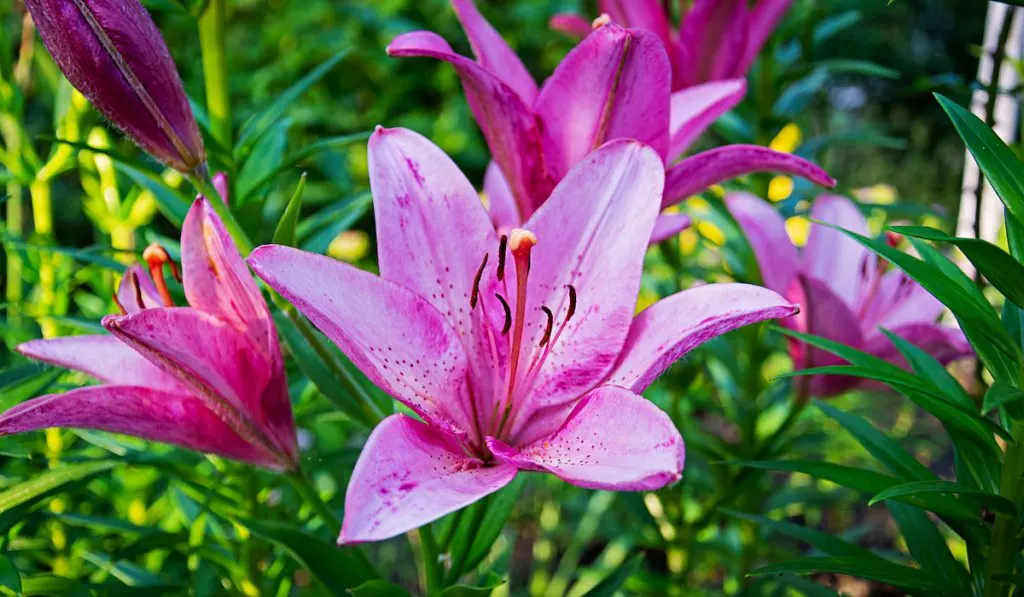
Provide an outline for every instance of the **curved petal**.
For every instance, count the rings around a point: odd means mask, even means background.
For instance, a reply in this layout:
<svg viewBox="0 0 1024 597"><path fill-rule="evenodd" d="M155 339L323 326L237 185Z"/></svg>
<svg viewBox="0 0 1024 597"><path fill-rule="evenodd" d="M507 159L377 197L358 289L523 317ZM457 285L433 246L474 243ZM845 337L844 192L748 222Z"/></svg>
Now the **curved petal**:
<svg viewBox="0 0 1024 597"><path fill-rule="evenodd" d="M742 230L758 263L762 280L765 286L779 293L786 293L799 267L799 257L797 249L790 240L782 216L770 203L748 193L731 193L725 199L727 208Z"/></svg>
<svg viewBox="0 0 1024 597"><path fill-rule="evenodd" d="M545 174L540 155L540 139L533 113L518 93L487 69L463 56L454 53L449 45L436 34L420 31L401 35L395 38L387 48L388 55L398 57L431 57L448 62L455 68L462 81L468 103L486 139L492 154L506 176L523 214L531 213L547 196L554 184Z"/></svg>
<svg viewBox="0 0 1024 597"><path fill-rule="evenodd" d="M181 384L116 337L107 335L85 335L28 341L18 346L16 351L27 357L84 373L104 383L143 386L170 392L184 392Z"/></svg>
<svg viewBox="0 0 1024 597"><path fill-rule="evenodd" d="M974 352L962 331L956 328L932 323L909 323L893 328L891 332L923 350L944 365L961 358L972 356ZM867 337L864 350L880 358L909 369L909 365L889 339L882 332L877 331Z"/></svg>
<svg viewBox="0 0 1024 597"><path fill-rule="evenodd" d="M738 76L744 76L750 68L768 39L792 4L792 0L758 0L751 10L748 21L749 23L745 40L746 46L742 58L738 64L734 73Z"/></svg>
<svg viewBox="0 0 1024 597"><path fill-rule="evenodd" d="M667 56L659 40L651 33L637 29L625 29L609 23L598 28L567 55L544 84L534 106L540 124L545 166L556 181L560 180L574 165L595 148L607 141L622 138L634 139L650 144L664 160L668 147L669 103L671 72Z"/></svg>
<svg viewBox="0 0 1024 597"><path fill-rule="evenodd" d="M745 96L747 88L745 79L732 79L696 85L673 93L670 102L670 138L667 162L672 163L682 156L690 146L714 121L737 105Z"/></svg>
<svg viewBox="0 0 1024 597"><path fill-rule="evenodd" d="M681 201L714 185L739 176L756 172L778 172L802 177L825 187L832 187L836 182L824 170L803 158L758 146L737 144L725 146L700 153L685 159L669 169L666 175L666 188L662 206L667 207Z"/></svg>
<svg viewBox="0 0 1024 597"><path fill-rule="evenodd" d="M574 13L565 12L555 14L549 21L549 27L572 37L581 38L586 37L592 31L591 21L580 15Z"/></svg>
<svg viewBox="0 0 1024 597"><path fill-rule="evenodd" d="M175 445L200 452L211 453L277 470L283 470L291 466L290 462L247 442L196 397L147 387L119 385L105 385L77 389L61 394L47 395L24 402L0 414L0 435L20 433L52 427L88 429L124 434Z"/></svg>
<svg viewBox="0 0 1024 597"><path fill-rule="evenodd" d="M662 41L667 50L672 43L671 32L671 25L666 14L665 9L659 0L600 0L598 4L601 12L607 14L616 22L623 26L642 29L652 32Z"/></svg>
<svg viewBox="0 0 1024 597"><path fill-rule="evenodd" d="M711 339L743 326L771 319L790 317L800 309L775 292L761 287L743 284L709 284L680 292L664 299L646 309L635 318L624 347L615 368L609 375L606 383L626 387L637 393L641 392L674 363L695 347Z"/></svg>
<svg viewBox="0 0 1024 597"><path fill-rule="evenodd" d="M658 211L658 198L661 194L663 167L655 151L635 141L620 140L609 143L589 155L566 176L549 199L525 225L539 240L533 251L528 286L527 315L532 317L523 340L524 349L545 356L531 381L522 385L530 391L517 420L527 421L532 410L573 400L602 380L614 364L632 322L645 253ZM555 328L550 342L542 349L539 345L544 331L542 305L551 309ZM569 284L575 287L577 301L572 319L563 325L570 308Z"/></svg>
<svg viewBox="0 0 1024 597"><path fill-rule="evenodd" d="M498 460L522 469L550 472L570 483L585 488L636 491L647 491L659 489L681 478L685 457L685 450L682 438L667 414L642 397L622 388L611 386L602 386L587 394L577 405L560 429L550 436L517 449L488 437L488 446Z"/></svg>
<svg viewBox="0 0 1024 597"><path fill-rule="evenodd" d="M456 331L428 301L401 286L327 257L283 246L267 245L256 249L247 260L257 275L294 305L334 342L351 361L377 385L431 422L460 434L470 433L474 430L467 385L467 357Z"/></svg>
<svg viewBox="0 0 1024 597"><path fill-rule="evenodd" d="M505 234L512 228L520 226L522 222L514 197L507 181L497 164L492 161L488 166L484 179L484 190L489 203L488 212L495 229L501 234Z"/></svg>
<svg viewBox="0 0 1024 597"><path fill-rule="evenodd" d="M682 231L690 227L692 220L688 215L677 213L661 214L658 217L650 240L650 244L657 244L676 235Z"/></svg>
<svg viewBox="0 0 1024 597"><path fill-rule="evenodd" d="M803 253L803 269L810 276L824 283L852 309L857 311L872 287L872 280L877 272L875 255L855 240L835 229L819 225L813 225ZM845 197L830 195L817 197L812 206L810 216L814 220L825 222L864 235L869 235L866 220L854 203Z"/></svg>
<svg viewBox="0 0 1024 597"><path fill-rule="evenodd" d="M856 317L847 304L826 284L818 280L800 275L795 280L787 296L802 307L800 313L786 322L799 331L823 337L859 349L864 349L864 339ZM794 363L794 368L799 369L845 364L843 359L826 351L810 347L799 341L790 339L790 350ZM842 393L859 384L861 380L850 376L818 375L810 378L809 392L811 396L828 397Z"/></svg>
<svg viewBox="0 0 1024 597"><path fill-rule="evenodd" d="M536 83L516 54L494 28L480 13L472 0L452 0L452 6L467 36L478 63L486 69L500 78L521 97L525 105L532 106L537 94L537 87Z"/></svg>
<svg viewBox="0 0 1024 597"><path fill-rule="evenodd" d="M146 308L153 308L163 306L158 293L148 273L140 265L132 265L127 268L118 286L116 293L116 302L126 313L130 314Z"/></svg>
<svg viewBox="0 0 1024 597"><path fill-rule="evenodd" d="M862 304L861 327L866 333L879 327L891 329L908 324L930 324L935 322L944 310L942 303L903 272L897 269L892 269L879 277L876 290L868 296Z"/></svg>
<svg viewBox="0 0 1024 597"><path fill-rule="evenodd" d="M691 64L685 84L689 86L705 82L745 76L736 69L745 54L748 0L696 0L683 19L680 31L680 41Z"/></svg>
<svg viewBox="0 0 1024 597"><path fill-rule="evenodd" d="M456 439L440 430L398 413L387 418L376 427L367 441L353 471L346 495L344 520L338 544L352 544L386 539L416 528L470 504L500 489L512 481L517 472L515 467L507 465L487 466L479 459L466 455Z"/></svg>

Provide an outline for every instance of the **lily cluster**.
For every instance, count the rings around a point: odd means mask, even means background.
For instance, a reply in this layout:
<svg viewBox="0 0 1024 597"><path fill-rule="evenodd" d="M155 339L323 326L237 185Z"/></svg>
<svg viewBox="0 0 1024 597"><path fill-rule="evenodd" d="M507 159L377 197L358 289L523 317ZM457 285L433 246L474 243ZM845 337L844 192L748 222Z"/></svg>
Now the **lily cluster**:
<svg viewBox="0 0 1024 597"><path fill-rule="evenodd" d="M765 286L778 292L802 307L801 313L783 324L802 332L828 338L905 367L907 363L882 331L887 330L922 348L944 364L974 354L962 331L935 323L945 308L938 300L899 269L887 269L886 262L840 231L826 225L814 224L802 252L789 239L783 218L771 204L753 195L738 193L726 197L727 207L745 234L756 257ZM855 204L844 196L824 195L815 200L809 213L810 219L865 235L869 234L866 220ZM874 387L870 381L849 376L819 375L811 378L808 395L822 397L834 396L858 387ZM790 346L794 362L800 369L845 364L839 357L793 340Z"/></svg>

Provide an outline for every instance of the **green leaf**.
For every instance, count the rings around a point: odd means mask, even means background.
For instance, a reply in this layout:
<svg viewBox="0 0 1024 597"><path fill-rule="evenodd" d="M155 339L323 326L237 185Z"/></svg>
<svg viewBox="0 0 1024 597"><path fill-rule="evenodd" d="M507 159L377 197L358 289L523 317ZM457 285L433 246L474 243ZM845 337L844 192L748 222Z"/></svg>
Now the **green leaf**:
<svg viewBox="0 0 1024 597"><path fill-rule="evenodd" d="M10 437L0 437L0 455L16 458L31 458L31 453L15 439Z"/></svg>
<svg viewBox="0 0 1024 597"><path fill-rule="evenodd" d="M911 554L918 563L923 571L932 573L940 577L949 585L958 588L958 594L969 595L969 578L964 568L957 562L935 524L923 510L900 503L890 503L888 506L898 526Z"/></svg>
<svg viewBox="0 0 1024 597"><path fill-rule="evenodd" d="M407 590L400 586L383 580L371 580L353 588L348 589L348 593L355 597L411 597L411 595Z"/></svg>
<svg viewBox="0 0 1024 597"><path fill-rule="evenodd" d="M363 132L323 139L312 143L292 153L286 155L277 167L263 173L260 179L252 183L252 188L259 189L282 173L287 171L309 158L329 150L342 148L357 142L365 141L370 137L369 133Z"/></svg>
<svg viewBox="0 0 1024 597"><path fill-rule="evenodd" d="M351 49L345 48L318 66L283 92L269 105L251 117L241 128L235 151L236 155L248 153L255 144L281 117L288 108L311 87L331 70L349 53Z"/></svg>
<svg viewBox="0 0 1024 597"><path fill-rule="evenodd" d="M363 193L346 200L334 202L331 206L322 209L312 216L304 219L297 227L297 235L300 243L299 247L307 251L321 254L326 252L331 242L342 232L349 229L355 223L368 211L372 204L372 196L368 193Z"/></svg>
<svg viewBox="0 0 1024 597"><path fill-rule="evenodd" d="M949 597L962 597L963 593L937 579L933 575L918 569L887 562L883 564L876 562L868 562L860 558L840 557L809 557L787 562L765 566L751 572L751 576L759 576L783 574L810 574L822 572L828 572L836 574L845 574L889 584L913 592L924 592L930 595Z"/></svg>
<svg viewBox="0 0 1024 597"><path fill-rule="evenodd" d="M465 571L473 570L489 553L495 541L502 531L527 479L527 475L519 475L504 488L489 498L487 509L480 523L475 530L463 567Z"/></svg>
<svg viewBox="0 0 1024 597"><path fill-rule="evenodd" d="M46 574L22 578L22 597L91 597L92 593L85 585L78 581L68 578Z"/></svg>
<svg viewBox="0 0 1024 597"><path fill-rule="evenodd" d="M901 337L885 329L881 329L882 333L888 338L909 363L916 374L929 380L935 388L939 390L953 402L972 411L976 409L975 403L971 396L967 393L954 376L950 374L941 363L924 350Z"/></svg>
<svg viewBox="0 0 1024 597"><path fill-rule="evenodd" d="M936 94L936 98L951 120L984 175L1011 214L1019 222L1024 223L1024 167L1011 148L983 121L968 110L942 95Z"/></svg>
<svg viewBox="0 0 1024 597"><path fill-rule="evenodd" d="M355 547L337 547L301 527L278 521L258 521L239 518L239 522L254 534L274 543L283 549L305 568L322 584L330 591L339 592L343 589L350 589L371 580L375 580L378 576L362 551Z"/></svg>
<svg viewBox="0 0 1024 597"><path fill-rule="evenodd" d="M1019 389L1008 383L996 381L989 387L984 396L983 403L983 412L987 414L997 409L1024 399L1024 390Z"/></svg>
<svg viewBox="0 0 1024 597"><path fill-rule="evenodd" d="M935 475L901 447L863 418L840 410L820 401L815 401L815 405L828 416L836 421L852 434L863 447L895 474L906 479L927 480L936 479Z"/></svg>
<svg viewBox="0 0 1024 597"><path fill-rule="evenodd" d="M643 563L644 558L642 554L638 553L630 557L608 576L599 583L584 594L584 597L611 597L617 594L631 576L639 571Z"/></svg>
<svg viewBox="0 0 1024 597"><path fill-rule="evenodd" d="M1016 516L1016 508L1012 501L993 493L957 483L939 480L932 481L917 481L896 485L880 492L870 499L869 506L886 500L902 498L929 493L937 493L967 495L976 498L992 511L1005 514L1009 516Z"/></svg>
<svg viewBox="0 0 1024 597"><path fill-rule="evenodd" d="M72 483L86 480L114 468L118 464L113 461L99 461L65 465L42 472L0 493L0 513L4 513L18 506L36 501L58 491L66 485Z"/></svg>
<svg viewBox="0 0 1024 597"><path fill-rule="evenodd" d="M899 71L869 61L853 59L827 59L814 63L815 66L824 68L831 74L846 73L858 74L887 79L899 79L901 75Z"/></svg>
<svg viewBox="0 0 1024 597"><path fill-rule="evenodd" d="M273 235L272 242L276 244L294 247L297 243L296 229L298 222L302 205L302 199L305 188L307 176L304 172L300 178L299 182L277 226Z"/></svg>
<svg viewBox="0 0 1024 597"><path fill-rule="evenodd" d="M0 554L0 587L4 587L12 591L16 594L22 594L22 585L20 573L11 560L6 554Z"/></svg>
<svg viewBox="0 0 1024 597"><path fill-rule="evenodd" d="M1018 307L1024 307L1024 266L996 245L977 239L953 237L935 229L921 226L893 226L891 230L905 235L928 240L956 245L984 277L1008 299L1015 303Z"/></svg>
<svg viewBox="0 0 1024 597"><path fill-rule="evenodd" d="M762 527L767 528L808 544L831 556L844 557L855 557L867 560L877 559L885 562L889 561L868 550L821 531L782 521L775 520L752 514L725 509L721 511L731 517L755 523Z"/></svg>
<svg viewBox="0 0 1024 597"><path fill-rule="evenodd" d="M498 575L493 572L489 572L483 580L480 585L475 586L462 584L458 584L445 588L439 593L439 597L483 597L491 594L494 589L505 584L507 580Z"/></svg>
<svg viewBox="0 0 1024 597"><path fill-rule="evenodd" d="M255 193L260 190L265 173L276 170L282 163L288 140L289 119L282 119L274 124L256 143L247 157L235 182L237 202L233 207L244 205L253 199Z"/></svg>
<svg viewBox="0 0 1024 597"><path fill-rule="evenodd" d="M136 167L127 162L114 159L113 163L116 169L127 176L138 185L152 193L160 210L175 226L180 227L192 203L186 196L170 186L157 174Z"/></svg>

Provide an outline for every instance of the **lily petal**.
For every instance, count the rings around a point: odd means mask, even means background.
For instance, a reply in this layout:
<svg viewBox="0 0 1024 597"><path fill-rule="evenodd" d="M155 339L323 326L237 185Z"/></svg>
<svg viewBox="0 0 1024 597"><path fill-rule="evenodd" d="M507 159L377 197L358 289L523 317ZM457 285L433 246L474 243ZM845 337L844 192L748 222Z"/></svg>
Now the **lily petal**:
<svg viewBox="0 0 1024 597"><path fill-rule="evenodd" d="M664 160L668 149L669 102L671 79L671 68L665 51L657 37L640 29L624 29L612 23L598 28L567 55L541 89L535 107L540 126L545 165L555 180L561 179L573 165L605 141L621 138L635 139L650 144Z"/></svg>
<svg viewBox="0 0 1024 597"><path fill-rule="evenodd" d="M606 383L628 388L638 393L647 388L656 378L687 353L704 342L740 327L765 320L790 317L800 309L775 292L758 286L731 283L727 284L710 284L689 289L665 298L646 309L635 318L615 369L609 375Z"/></svg>
<svg viewBox="0 0 1024 597"><path fill-rule="evenodd" d="M864 339L855 315L842 298L835 294L830 286L819 280L798 275L787 295L795 302L801 305L801 313L785 322L799 331L823 337L859 349L864 349ZM826 351L811 347L797 340L790 340L790 352L796 368L800 369L845 364L843 359ZM811 396L828 397L842 393L856 386L859 382L858 378L834 375L817 375L810 379L809 391Z"/></svg>
<svg viewBox="0 0 1024 597"><path fill-rule="evenodd" d="M745 79L732 79L701 84L672 93L670 105L670 141L667 162L672 163L684 154L690 146L714 121L737 105L744 97L747 89Z"/></svg>
<svg viewBox="0 0 1024 597"><path fill-rule="evenodd" d="M876 291L866 299L862 305L861 326L865 334L879 327L891 329L908 324L933 324L945 309L942 303L903 272L893 268L881 276L878 282Z"/></svg>
<svg viewBox="0 0 1024 597"><path fill-rule="evenodd" d="M148 273L140 265L132 265L127 268L118 286L116 296L118 304L129 314L148 308L161 307L162 303L158 293Z"/></svg>
<svg viewBox="0 0 1024 597"><path fill-rule="evenodd" d="M555 30L563 33L571 37L582 38L590 34L592 29L591 25L591 21L580 15L568 12L556 13L549 21L549 27Z"/></svg>
<svg viewBox="0 0 1024 597"><path fill-rule="evenodd" d="M17 352L30 358L84 373L104 383L112 384L145 386L160 390L179 393L183 392L183 386L172 377L146 359L116 337L107 335L84 335L27 341L17 347Z"/></svg>
<svg viewBox="0 0 1024 597"><path fill-rule="evenodd" d="M522 222L514 197L507 181L497 164L492 161L487 168L484 179L484 191L489 203L488 212L495 229L501 234L505 234L512 228L520 226Z"/></svg>
<svg viewBox="0 0 1024 597"><path fill-rule="evenodd" d="M569 312L569 283L575 287L578 302L573 317L545 348L551 351L540 366L524 409L520 410L518 421L528 420L532 410L570 401L596 385L612 369L632 322L644 256L657 216L663 168L654 150L635 141L617 140L603 146L576 165L524 227L536 234L538 243L533 252L526 312L540 317L542 305L553 310L555 326L559 326ZM537 350L544 330L538 319L524 337L524 344ZM608 276L615 276L615 284L608 284Z"/></svg>
<svg viewBox="0 0 1024 597"><path fill-rule="evenodd" d="M646 491L659 489L681 478L685 457L683 440L668 415L647 400L625 389L613 386L602 386L587 394L576 406L560 429L550 436L518 449L509 446L493 438L488 438L488 445L496 459L522 469L551 472L569 483L586 488L637 491Z"/></svg>
<svg viewBox="0 0 1024 597"><path fill-rule="evenodd" d="M748 71L770 36L792 4L792 0L757 0L749 14L749 25L745 38L746 47L742 58L737 66L735 74L742 76Z"/></svg>
<svg viewBox="0 0 1024 597"><path fill-rule="evenodd" d="M690 227L692 220L688 215L676 213L658 215L650 241L650 244L657 244L676 235L682 231Z"/></svg>
<svg viewBox="0 0 1024 597"><path fill-rule="evenodd" d="M607 14L616 22L623 26L651 31L662 41L667 50L672 43L671 25L660 0L600 0L598 4L601 12Z"/></svg>
<svg viewBox="0 0 1024 597"><path fill-rule="evenodd" d="M537 87L536 83L519 58L495 29L480 13L472 0L452 0L452 5L457 17L462 25L479 64L500 78L519 95L527 106L532 105L537 95Z"/></svg>
<svg viewBox="0 0 1024 597"><path fill-rule="evenodd" d="M932 323L910 323L893 328L892 333L906 340L929 354L944 365L958 359L974 355L973 350L962 331L956 328ZM864 350L880 358L909 369L906 361L889 339L878 330L867 337Z"/></svg>
<svg viewBox="0 0 1024 597"><path fill-rule="evenodd" d="M512 481L517 472L515 467L507 465L487 466L479 459L466 455L456 439L440 430L398 413L387 418L374 429L366 443L353 471L346 495L344 520L338 544L350 544L387 539L421 526L472 503L500 489Z"/></svg>
<svg viewBox="0 0 1024 597"><path fill-rule="evenodd" d="M855 312L865 298L864 292L872 286L870 279L878 272L875 266L876 256L858 242L839 231L827 226L813 225L803 253L803 270L810 276L824 283ZM812 205L810 217L863 235L869 235L866 219L854 203L845 197L830 195L824 195L817 198Z"/></svg>
<svg viewBox="0 0 1024 597"><path fill-rule="evenodd" d="M201 452L211 453L281 471L289 466L287 462L245 441L198 398L187 394L169 392L150 387L119 385L105 385L77 389L61 394L47 395L24 402L0 414L0 435L20 433L52 427L88 429L124 434L175 445Z"/></svg>
<svg viewBox="0 0 1024 597"><path fill-rule="evenodd" d="M427 300L397 284L327 257L277 245L266 245L256 249L248 259L250 266L268 284L294 305L334 342L351 361L377 385L432 423L459 434L471 433L473 428L467 383L468 366L466 353L456 331Z"/></svg>
<svg viewBox="0 0 1024 597"><path fill-rule="evenodd" d="M680 41L691 63L685 83L689 86L704 82L744 76L737 68L744 55L746 46L744 26L747 20L748 0L695 0L689 11L685 14L680 31Z"/></svg>
<svg viewBox="0 0 1024 597"><path fill-rule="evenodd" d="M709 150L685 159L668 170L666 177L666 188L662 206L667 207L677 203L716 184L750 173L770 171L799 176L829 188L835 185L835 181L823 169L800 157L758 146L736 144Z"/></svg>
<svg viewBox="0 0 1024 597"><path fill-rule="evenodd" d="M799 253L789 238L782 215L769 203L749 193L731 193L725 199L727 208L742 230L757 261L763 282L765 286L779 293L785 293L789 288L799 267Z"/></svg>
<svg viewBox="0 0 1024 597"><path fill-rule="evenodd" d="M537 157L540 140L533 114L518 93L489 70L463 56L456 54L440 36L429 32L419 31L397 36L387 48L388 55L398 57L431 57L451 63L461 78L469 106L486 139L492 154L508 180L523 214L531 213L547 196L554 184L544 175Z"/></svg>

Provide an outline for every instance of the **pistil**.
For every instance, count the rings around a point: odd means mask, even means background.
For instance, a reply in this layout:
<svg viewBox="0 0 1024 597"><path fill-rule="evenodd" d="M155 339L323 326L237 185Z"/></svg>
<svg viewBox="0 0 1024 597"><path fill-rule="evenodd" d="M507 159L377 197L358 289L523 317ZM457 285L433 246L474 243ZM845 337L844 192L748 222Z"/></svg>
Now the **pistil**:
<svg viewBox="0 0 1024 597"><path fill-rule="evenodd" d="M528 277L530 266L532 249L537 243L537 239L534 234L526 230L517 228L510 231L508 238L508 248L513 258L516 276L516 293L515 312L512 318L512 335L509 372L504 411L495 436L499 437L507 421L513 405L513 399L522 349L522 341L525 324L525 314L527 301ZM499 296L503 304L506 304L504 299ZM507 332L508 325L503 332Z"/></svg>
<svg viewBox="0 0 1024 597"><path fill-rule="evenodd" d="M151 244L145 250L143 254L143 258L146 262L152 279L165 307L171 307L174 303L167 286L163 271L164 264L170 265L172 276L178 281L182 280L176 265L167 252L163 247L157 244ZM137 279L134 283L139 294Z"/></svg>

